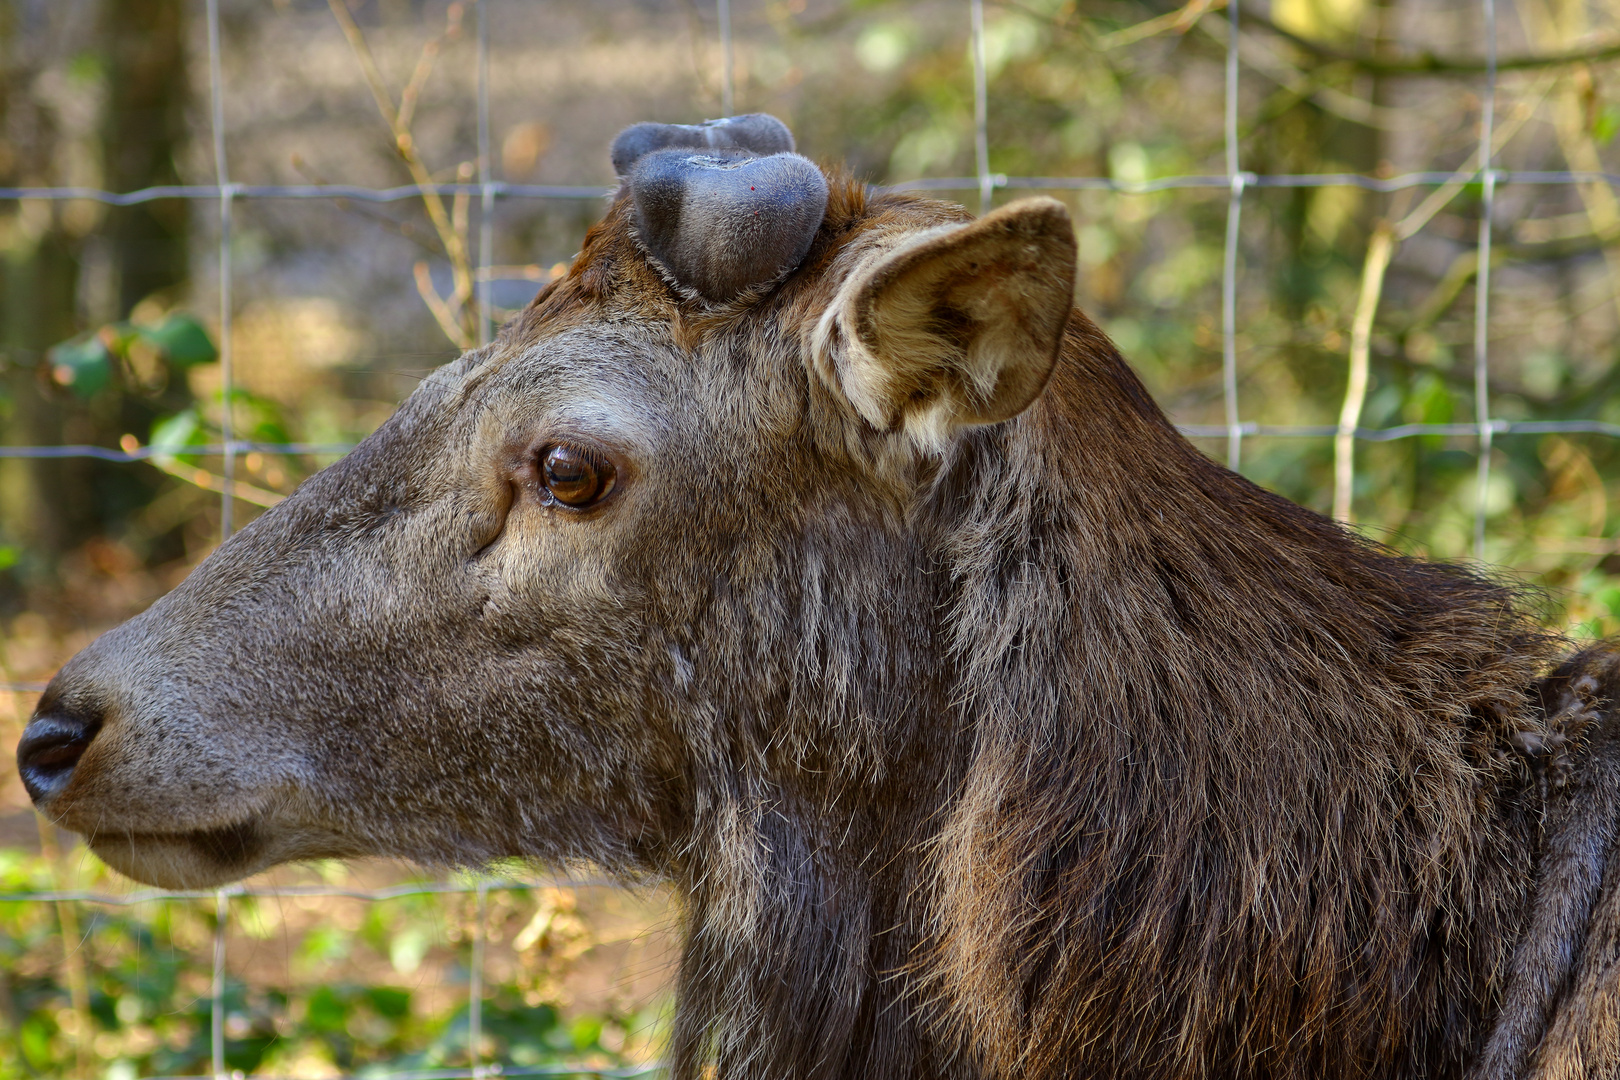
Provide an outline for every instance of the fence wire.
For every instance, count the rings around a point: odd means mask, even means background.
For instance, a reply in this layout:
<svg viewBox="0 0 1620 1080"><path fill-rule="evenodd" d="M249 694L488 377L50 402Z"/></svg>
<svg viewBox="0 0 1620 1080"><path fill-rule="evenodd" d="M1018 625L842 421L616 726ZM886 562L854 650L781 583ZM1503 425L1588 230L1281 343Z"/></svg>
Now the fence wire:
<svg viewBox="0 0 1620 1080"><path fill-rule="evenodd" d="M1013 176L991 172L983 0L967 0L974 104L975 176L924 178L883 186L881 190L977 192L980 211L989 210L995 190L1060 190L1145 194L1184 189L1223 189L1229 192L1222 265L1221 323L1223 424L1180 424L1186 436L1225 440L1228 467L1239 469L1245 438L1330 438L1348 433L1359 441L1382 442L1424 436L1475 437L1478 475L1474 528L1474 557L1483 559L1491 449L1496 437L1578 432L1620 439L1620 424L1588 420L1510 421L1490 416L1489 345L1492 208L1500 186L1604 184L1620 190L1620 174L1606 172L1497 170L1491 163L1498 62L1495 1L1480 0L1485 54L1481 103L1480 147L1477 165L1459 172L1419 171L1384 177L1351 173L1261 174L1242 171L1239 154L1239 61L1237 23L1239 0L1227 0L1224 81L1224 173L1211 175L1180 175L1135 182L1100 176ZM1382 428L1259 424L1241 420L1236 351L1237 287L1240 225L1245 193L1253 189L1351 187L1380 194L1460 182L1481 184L1473 359L1476 411L1473 423L1414 423ZM340 184L258 185L231 182L225 144L225 89L221 69L219 0L206 0L211 135L215 184L159 185L121 193L81 187L0 187L0 200L88 201L127 207L160 200L216 200L219 204L219 348L224 401L232 394L232 208L240 200L347 200L384 204L434 195L478 197L479 345L489 342L494 207L497 200L602 200L615 190L611 185L525 185L492 179L489 115L489 1L476 0L477 183L407 184L382 189ZM224 988L227 965L226 936L233 898L331 896L375 902L416 895L474 893L478 903L469 979L470 1066L465 1068L364 1073L369 1080L460 1080L567 1075L632 1078L658 1072L660 1065L610 1070L578 1064L527 1067L483 1061L479 1044L488 892L611 882L534 882L483 878L472 882L434 882L371 890L323 886L267 887L235 886L204 892L148 890L121 894L74 891L0 893L0 903L64 903L121 906L214 898L211 1075L158 1077L153 1080L229 1080L224 1047ZM233 439L229 408L223 410L221 443L202 446L115 449L90 445L0 446L0 458L87 458L126 463L177 457L222 458L221 539L231 534L235 460L249 451L330 457L348 452L350 444L253 442ZM723 110L734 109L734 48L730 0L716 0ZM0 683L0 690L37 694L44 683Z"/></svg>

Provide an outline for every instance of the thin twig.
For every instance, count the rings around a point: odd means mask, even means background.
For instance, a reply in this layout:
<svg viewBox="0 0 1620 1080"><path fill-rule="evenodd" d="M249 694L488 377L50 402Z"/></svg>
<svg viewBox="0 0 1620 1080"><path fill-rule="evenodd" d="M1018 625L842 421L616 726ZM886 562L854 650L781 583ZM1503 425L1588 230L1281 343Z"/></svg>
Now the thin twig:
<svg viewBox="0 0 1620 1080"><path fill-rule="evenodd" d="M400 113L395 107L363 34L342 0L329 0L329 6L343 31L360 66L380 113L393 134L396 150L416 185L425 189L432 187L432 178L417 152L411 132L400 124ZM456 296L470 296L472 292L471 263L464 237L456 232L441 197L436 191L424 190L422 196L424 206L450 258ZM468 333L463 332L450 337L462 348L467 348Z"/></svg>
<svg viewBox="0 0 1620 1080"><path fill-rule="evenodd" d="M1240 32L1238 42L1240 56L1252 68L1289 90L1313 101L1324 110L1356 123L1389 131L1410 131L1420 126L1420 121L1405 111L1379 105L1322 83L1322 77L1330 71L1345 71L1350 65L1340 65L1311 72L1303 71L1285 59L1259 38ZM1200 21L1199 28L1224 45L1230 25L1223 19Z"/></svg>
<svg viewBox="0 0 1620 1080"><path fill-rule="evenodd" d="M1371 331L1387 268L1396 246L1394 226L1387 221L1380 221L1374 230L1365 259L1360 293L1352 326L1348 382L1335 439L1335 480L1333 506L1333 518L1347 524L1351 522L1353 494L1355 432L1359 424L1368 386Z"/></svg>
<svg viewBox="0 0 1620 1080"><path fill-rule="evenodd" d="M1396 241L1404 241L1415 235L1468 184L1477 181L1479 154L1477 149L1465 165L1457 170L1442 184L1434 189L1421 203L1394 226ZM1513 114L1498 127L1493 138L1492 154L1499 153L1532 115L1552 85L1551 78L1543 78L1527 97L1535 99L1518 102Z"/></svg>
<svg viewBox="0 0 1620 1080"><path fill-rule="evenodd" d="M171 476L208 491L220 494L226 493L226 480L202 468L185 465L173 460L156 457L146 459L147 463ZM260 507L269 508L284 500L287 496L237 480L230 482L231 493L234 498Z"/></svg>
<svg viewBox="0 0 1620 1080"><path fill-rule="evenodd" d="M1478 271L1478 257L1476 252L1465 251L1458 254L1448 266L1430 293L1412 312L1409 319L1401 328L1401 332L1407 334L1426 329L1435 324L1445 314Z"/></svg>
<svg viewBox="0 0 1620 1080"><path fill-rule="evenodd" d="M1179 34L1183 34L1194 26L1206 12L1225 8L1228 0L1190 0L1185 6L1165 14L1097 37L1097 47L1106 50L1123 47L1172 30Z"/></svg>
<svg viewBox="0 0 1620 1080"><path fill-rule="evenodd" d="M445 302L437 293L432 283L427 262L419 261L414 264L414 280L420 295L444 333L458 348L467 349L473 347L470 338Z"/></svg>
<svg viewBox="0 0 1620 1080"><path fill-rule="evenodd" d="M94 1062L92 1041L94 1034L93 1020L89 1005L88 973L84 955L85 941L81 934L76 907L72 902L63 900L55 904L59 924L66 980L75 1021L74 1039L75 1061L74 1076L79 1080L91 1080ZM51 868L57 891L66 891L63 881L64 858L58 844L55 829L44 816L37 816L37 826L42 850Z"/></svg>
<svg viewBox="0 0 1620 1080"><path fill-rule="evenodd" d="M468 236L470 199L468 192L458 190L452 201L451 222L457 236L463 237ZM471 298L473 288L473 274L469 273L455 277L455 291L449 305L452 312L461 313ZM465 161L457 167L456 176L457 182L465 184L472 179L475 171L473 162Z"/></svg>
<svg viewBox="0 0 1620 1080"><path fill-rule="evenodd" d="M431 73L444 43L459 37L464 9L462 3L452 3L447 12L446 28L439 36L425 43L411 78L402 93L397 121L399 126L409 131L420 94Z"/></svg>

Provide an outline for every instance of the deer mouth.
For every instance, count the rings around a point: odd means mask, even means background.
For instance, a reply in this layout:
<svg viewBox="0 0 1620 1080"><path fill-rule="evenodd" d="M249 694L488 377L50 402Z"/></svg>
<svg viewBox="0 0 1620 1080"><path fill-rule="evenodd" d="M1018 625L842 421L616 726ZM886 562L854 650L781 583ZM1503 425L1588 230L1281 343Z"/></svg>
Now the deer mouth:
<svg viewBox="0 0 1620 1080"><path fill-rule="evenodd" d="M197 889L217 886L240 878L284 858L273 846L261 822L254 817L235 823L217 827L171 833L135 832L104 830L87 837L91 849L116 871L142 882L164 888Z"/></svg>

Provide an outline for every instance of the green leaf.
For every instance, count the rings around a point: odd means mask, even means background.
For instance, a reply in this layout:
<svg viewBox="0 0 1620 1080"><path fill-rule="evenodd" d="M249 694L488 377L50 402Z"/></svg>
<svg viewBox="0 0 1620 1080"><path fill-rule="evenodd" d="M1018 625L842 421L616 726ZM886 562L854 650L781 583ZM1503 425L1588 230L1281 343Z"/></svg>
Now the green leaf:
<svg viewBox="0 0 1620 1080"><path fill-rule="evenodd" d="M202 427L198 413L195 409L187 409L168 417L156 421L151 428L149 443L153 448L174 453L186 446L205 445L206 433Z"/></svg>
<svg viewBox="0 0 1620 1080"><path fill-rule="evenodd" d="M324 963L342 959L348 956L350 949L350 933L339 927L328 925L321 925L313 928L306 933L298 952L299 957L307 963Z"/></svg>
<svg viewBox="0 0 1620 1080"><path fill-rule="evenodd" d="M389 961L396 971L403 975L411 974L417 970L431 945L431 940L425 930L419 927L411 927L393 936L389 946Z"/></svg>
<svg viewBox="0 0 1620 1080"><path fill-rule="evenodd" d="M603 1025L599 1018L587 1015L577 1018L570 1027L570 1035L575 1049L582 1050L589 1048L595 1045L601 1037Z"/></svg>
<svg viewBox="0 0 1620 1080"><path fill-rule="evenodd" d="M47 355L53 381L70 389L77 397L88 398L106 388L111 381L112 367L109 352L98 335L62 343L50 349Z"/></svg>
<svg viewBox="0 0 1620 1080"><path fill-rule="evenodd" d="M96 334L111 353L120 356L127 356L130 345L140 336L136 328L126 322L105 324Z"/></svg>
<svg viewBox="0 0 1620 1080"><path fill-rule="evenodd" d="M1617 133L1620 133L1620 107L1613 105L1605 105L1594 115L1592 126L1592 135L1599 144L1606 144L1612 141Z"/></svg>
<svg viewBox="0 0 1620 1080"><path fill-rule="evenodd" d="M175 311L154 327L135 327L137 334L162 352L172 366L181 369L199 364L213 362L218 356L215 346L204 327L195 318Z"/></svg>
<svg viewBox="0 0 1620 1080"><path fill-rule="evenodd" d="M70 78L81 83L93 83L98 81L104 76L106 66L101 56L91 51L86 51L73 56L66 67Z"/></svg>
<svg viewBox="0 0 1620 1080"><path fill-rule="evenodd" d="M342 1032L348 1019L349 1009L348 1004L339 998L338 994L330 987L322 986L311 995L307 1004L306 1023L313 1031Z"/></svg>
<svg viewBox="0 0 1620 1080"><path fill-rule="evenodd" d="M402 988L378 986L367 990L367 997L378 1013L391 1020L400 1020L409 1015L411 992Z"/></svg>
<svg viewBox="0 0 1620 1080"><path fill-rule="evenodd" d="M1451 422L1454 415L1455 403L1450 390L1444 379L1433 372L1423 372L1413 379L1403 410L1406 422L1428 424L1445 424ZM1431 449L1444 443L1442 436L1422 436L1423 445Z"/></svg>
<svg viewBox="0 0 1620 1080"><path fill-rule="evenodd" d="M283 418L281 407L275 402L243 388L233 388L230 396L233 420L233 429L236 436L250 441L276 443L293 441ZM213 400L223 402L223 394L216 394Z"/></svg>

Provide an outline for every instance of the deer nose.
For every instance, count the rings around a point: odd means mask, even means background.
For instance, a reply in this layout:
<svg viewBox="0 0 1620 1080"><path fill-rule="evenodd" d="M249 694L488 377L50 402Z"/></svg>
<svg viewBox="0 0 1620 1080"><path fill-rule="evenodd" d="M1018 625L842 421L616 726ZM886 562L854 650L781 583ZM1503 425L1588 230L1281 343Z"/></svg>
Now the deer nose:
<svg viewBox="0 0 1620 1080"><path fill-rule="evenodd" d="M18 769L27 793L36 804L43 804L53 798L67 785L78 762L100 728L99 720L94 720L70 713L49 713L34 717L26 727L17 748Z"/></svg>

